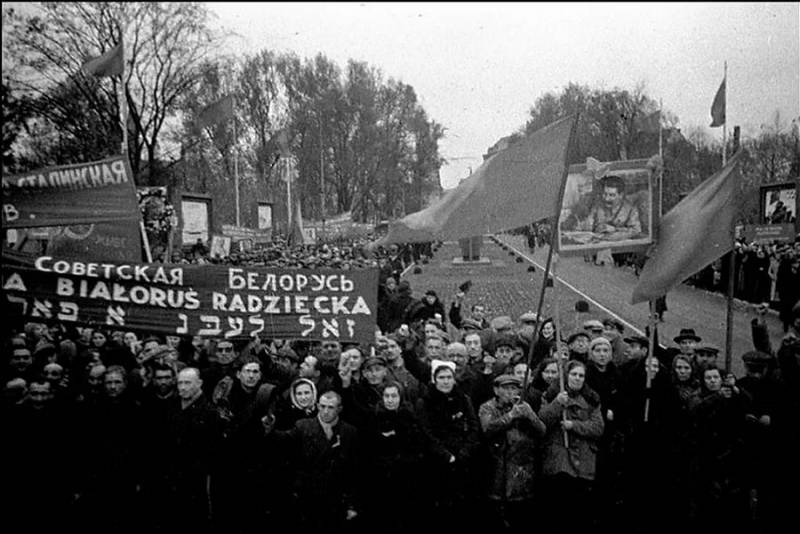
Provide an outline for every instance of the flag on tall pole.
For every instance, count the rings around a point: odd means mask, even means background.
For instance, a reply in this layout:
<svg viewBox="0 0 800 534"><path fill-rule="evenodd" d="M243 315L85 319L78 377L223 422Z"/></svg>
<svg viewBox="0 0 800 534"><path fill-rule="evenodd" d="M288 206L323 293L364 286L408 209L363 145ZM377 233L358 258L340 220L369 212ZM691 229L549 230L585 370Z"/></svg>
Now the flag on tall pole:
<svg viewBox="0 0 800 534"><path fill-rule="evenodd" d="M81 69L85 74L100 77L122 76L124 69L124 49L122 39L118 44L99 56L83 63Z"/></svg>
<svg viewBox="0 0 800 534"><path fill-rule="evenodd" d="M646 263L632 295L632 304L658 298L667 294L670 290L733 248L734 222L737 210L736 190L738 186L740 157L738 152L726 166L703 182L665 215L659 226L657 243L653 253Z"/></svg>
<svg viewBox="0 0 800 534"><path fill-rule="evenodd" d="M723 126L726 122L726 74L716 94L711 107L711 112L712 122L709 127L716 127Z"/></svg>
<svg viewBox="0 0 800 534"><path fill-rule="evenodd" d="M560 211L559 195L564 183L565 158L576 121L575 115L558 121L523 137L490 157L471 175L429 207L411 214L393 223L386 238L373 242L373 246L399 242L421 242L439 240L451 240L487 234L518 227L552 216Z"/></svg>
<svg viewBox="0 0 800 534"><path fill-rule="evenodd" d="M210 104L201 110L196 121L198 127L203 128L221 123L234 117L234 104L233 95L229 94Z"/></svg>

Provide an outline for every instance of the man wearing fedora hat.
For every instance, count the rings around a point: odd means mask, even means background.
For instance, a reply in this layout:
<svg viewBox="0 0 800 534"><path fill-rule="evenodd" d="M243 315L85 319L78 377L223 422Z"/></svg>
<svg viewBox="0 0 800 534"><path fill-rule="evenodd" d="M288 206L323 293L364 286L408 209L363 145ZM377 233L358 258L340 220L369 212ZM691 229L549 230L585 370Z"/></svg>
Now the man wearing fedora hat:
<svg viewBox="0 0 800 534"><path fill-rule="evenodd" d="M669 366L676 355L681 354L687 356L690 360L694 362L695 349L702 340L695 332L693 328L682 328L678 336L675 336L673 339L677 347L668 347L665 352L666 359L663 363Z"/></svg>

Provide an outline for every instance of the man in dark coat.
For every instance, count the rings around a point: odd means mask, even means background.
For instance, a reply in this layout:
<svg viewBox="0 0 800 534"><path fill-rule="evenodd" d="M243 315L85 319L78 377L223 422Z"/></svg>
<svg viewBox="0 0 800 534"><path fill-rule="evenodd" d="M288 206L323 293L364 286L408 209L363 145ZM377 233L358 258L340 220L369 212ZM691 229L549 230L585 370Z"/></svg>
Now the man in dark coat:
<svg viewBox="0 0 800 534"><path fill-rule="evenodd" d="M332 390L321 395L318 404L318 415L314 418L305 418L296 422L294 428L287 431L273 431L274 417L267 415L262 420L268 438L289 441L296 455L294 459L295 472L294 489L298 505L300 528L305 531L330 530L336 532L341 531L357 517L359 441L356 428L338 418L342 408L341 396Z"/></svg>
<svg viewBox="0 0 800 534"><path fill-rule="evenodd" d="M212 463L219 449L221 432L217 412L202 392L202 382L199 369L188 367L179 372L177 380L179 399L173 406L170 415L172 433L171 448L164 454L171 454L173 459L173 503L176 515L175 519L186 531L207 529L211 519L210 498Z"/></svg>

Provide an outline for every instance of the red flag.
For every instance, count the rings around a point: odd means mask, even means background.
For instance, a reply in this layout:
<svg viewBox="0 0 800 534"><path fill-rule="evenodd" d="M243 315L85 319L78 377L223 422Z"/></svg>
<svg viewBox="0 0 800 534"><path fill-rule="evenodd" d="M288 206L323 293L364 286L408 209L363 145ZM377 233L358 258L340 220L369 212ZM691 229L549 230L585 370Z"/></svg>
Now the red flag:
<svg viewBox="0 0 800 534"><path fill-rule="evenodd" d="M718 127L724 125L726 120L726 81L724 78L715 96L711 109L712 122L709 127Z"/></svg>
<svg viewBox="0 0 800 534"><path fill-rule="evenodd" d="M476 171L434 204L423 210L411 214L392 224L388 235L372 245L381 245L397 242L421 242L437 240L455 240L519 227L537 220L555 215L559 208L558 203L565 176L565 157L577 117L573 116L561 120L526 136L490 157Z"/></svg>
<svg viewBox="0 0 800 534"><path fill-rule="evenodd" d="M121 76L123 72L123 46L121 42L100 56L87 61L81 67L85 74L100 77Z"/></svg>
<svg viewBox="0 0 800 534"><path fill-rule="evenodd" d="M638 132L651 133L658 134L661 127L661 113L659 109L653 113L642 118L639 122L637 128Z"/></svg>
<svg viewBox="0 0 800 534"><path fill-rule="evenodd" d="M199 114L197 121L198 127L203 128L223 122L234 116L233 95L228 95L205 107Z"/></svg>
<svg viewBox="0 0 800 534"><path fill-rule="evenodd" d="M740 157L738 152L722 169L703 182L664 216L659 227L658 240L653 253L645 265L632 296L632 304L661 297L683 281L733 248L734 221L737 210L735 191L738 186Z"/></svg>

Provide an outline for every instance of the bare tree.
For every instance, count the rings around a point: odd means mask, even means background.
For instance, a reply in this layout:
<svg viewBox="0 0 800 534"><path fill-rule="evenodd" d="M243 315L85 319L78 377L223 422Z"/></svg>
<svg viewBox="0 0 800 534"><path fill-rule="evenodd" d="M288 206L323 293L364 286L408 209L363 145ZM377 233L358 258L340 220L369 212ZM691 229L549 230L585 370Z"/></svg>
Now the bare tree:
<svg viewBox="0 0 800 534"><path fill-rule="evenodd" d="M209 13L201 3L127 2L71 2L67 3L43 3L33 12L5 11L8 22L8 53L14 60L14 71L8 74L15 89L31 96L38 103L36 111L66 135L79 136L84 128L76 127L85 117L75 116L72 106L76 97L97 115L107 143L112 144L120 140L118 86L122 82L129 111L129 156L133 170L138 175L144 160L151 162L147 181L153 179L160 135L166 120L175 110L178 97L196 82L201 73L199 67L206 56L213 51L218 40L207 27ZM120 41L124 42L127 69L124 81L116 77L99 79L83 74L80 69L82 63L109 50ZM74 88L65 93L63 86Z"/></svg>

